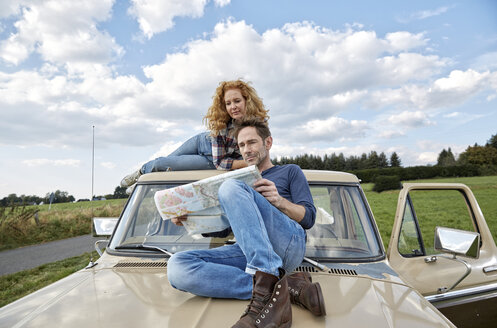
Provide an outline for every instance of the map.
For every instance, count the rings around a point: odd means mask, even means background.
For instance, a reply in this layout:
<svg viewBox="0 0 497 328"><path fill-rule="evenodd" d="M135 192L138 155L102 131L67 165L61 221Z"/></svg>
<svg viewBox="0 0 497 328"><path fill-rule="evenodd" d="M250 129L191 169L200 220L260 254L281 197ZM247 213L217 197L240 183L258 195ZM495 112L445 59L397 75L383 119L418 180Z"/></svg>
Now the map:
<svg viewBox="0 0 497 328"><path fill-rule="evenodd" d="M218 190L222 183L228 179L236 179L244 182L251 187L255 181L261 178L260 171L253 165L249 167L232 171L173 188L157 191L154 196L156 206L163 220L171 219L179 216L188 215L187 223L184 225L189 234L195 234L207 232L219 231L229 226L228 222L223 213L218 200Z"/></svg>

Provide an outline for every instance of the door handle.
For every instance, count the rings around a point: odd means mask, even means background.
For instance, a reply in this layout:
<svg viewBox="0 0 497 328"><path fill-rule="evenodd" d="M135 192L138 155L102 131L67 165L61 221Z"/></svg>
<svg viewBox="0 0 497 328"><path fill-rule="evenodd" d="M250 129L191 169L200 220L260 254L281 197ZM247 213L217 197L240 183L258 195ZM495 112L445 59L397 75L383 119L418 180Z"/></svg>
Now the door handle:
<svg viewBox="0 0 497 328"><path fill-rule="evenodd" d="M424 259L425 263L433 263L437 261L437 257L435 256L429 256L431 257L427 257Z"/></svg>

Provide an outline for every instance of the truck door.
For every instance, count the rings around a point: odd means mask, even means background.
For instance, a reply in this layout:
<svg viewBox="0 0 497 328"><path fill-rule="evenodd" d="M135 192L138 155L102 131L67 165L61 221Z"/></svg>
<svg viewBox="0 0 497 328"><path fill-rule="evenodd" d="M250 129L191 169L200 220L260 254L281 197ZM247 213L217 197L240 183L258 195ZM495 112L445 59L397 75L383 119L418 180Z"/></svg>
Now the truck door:
<svg viewBox="0 0 497 328"><path fill-rule="evenodd" d="M399 195L399 199L392 233L387 253L388 258L392 266L404 279L425 296L439 294L443 288L450 288L465 274L467 267L462 263L451 259L449 255L440 253L434 250L434 233L437 226L452 228L468 231L480 232L480 228L477 223L476 215L482 216L481 212L471 191L467 186L460 184L420 184L405 184ZM472 272L459 284L457 288L474 285L485 280L481 275L483 265L490 262L485 259L488 255L482 247L479 259L464 258L472 267Z"/></svg>

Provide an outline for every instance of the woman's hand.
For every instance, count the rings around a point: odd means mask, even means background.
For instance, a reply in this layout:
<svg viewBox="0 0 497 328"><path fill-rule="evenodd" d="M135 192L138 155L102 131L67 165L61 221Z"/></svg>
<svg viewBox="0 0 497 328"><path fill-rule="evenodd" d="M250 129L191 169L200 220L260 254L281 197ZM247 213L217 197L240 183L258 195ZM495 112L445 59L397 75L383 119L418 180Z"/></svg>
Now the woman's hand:
<svg viewBox="0 0 497 328"><path fill-rule="evenodd" d="M183 216L176 217L171 219L171 220L175 225L179 226L183 226L182 220L183 221L187 220L187 215L183 215Z"/></svg>

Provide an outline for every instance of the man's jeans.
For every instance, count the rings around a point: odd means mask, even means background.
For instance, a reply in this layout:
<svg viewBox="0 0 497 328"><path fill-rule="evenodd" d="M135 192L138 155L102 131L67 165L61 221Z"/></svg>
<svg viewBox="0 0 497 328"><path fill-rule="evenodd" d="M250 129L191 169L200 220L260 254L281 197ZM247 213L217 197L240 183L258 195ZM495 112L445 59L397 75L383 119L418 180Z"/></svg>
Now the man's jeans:
<svg viewBox="0 0 497 328"><path fill-rule="evenodd" d="M291 272L302 262L305 251L305 234L302 227L268 202L264 197L244 183L236 180L226 180L219 189L219 200L227 216L236 239L236 244L224 246L212 249L178 252L169 259L167 268L169 281L173 287L201 296L223 298L250 299L252 292L252 275L258 270L278 276L278 268L284 268L287 272Z"/></svg>
<svg viewBox="0 0 497 328"><path fill-rule="evenodd" d="M212 142L208 131L197 135L189 139L178 148L166 157L159 157L144 164L141 169L141 174L160 171L166 171L168 168L174 171L181 170L194 170L215 169L212 156Z"/></svg>

